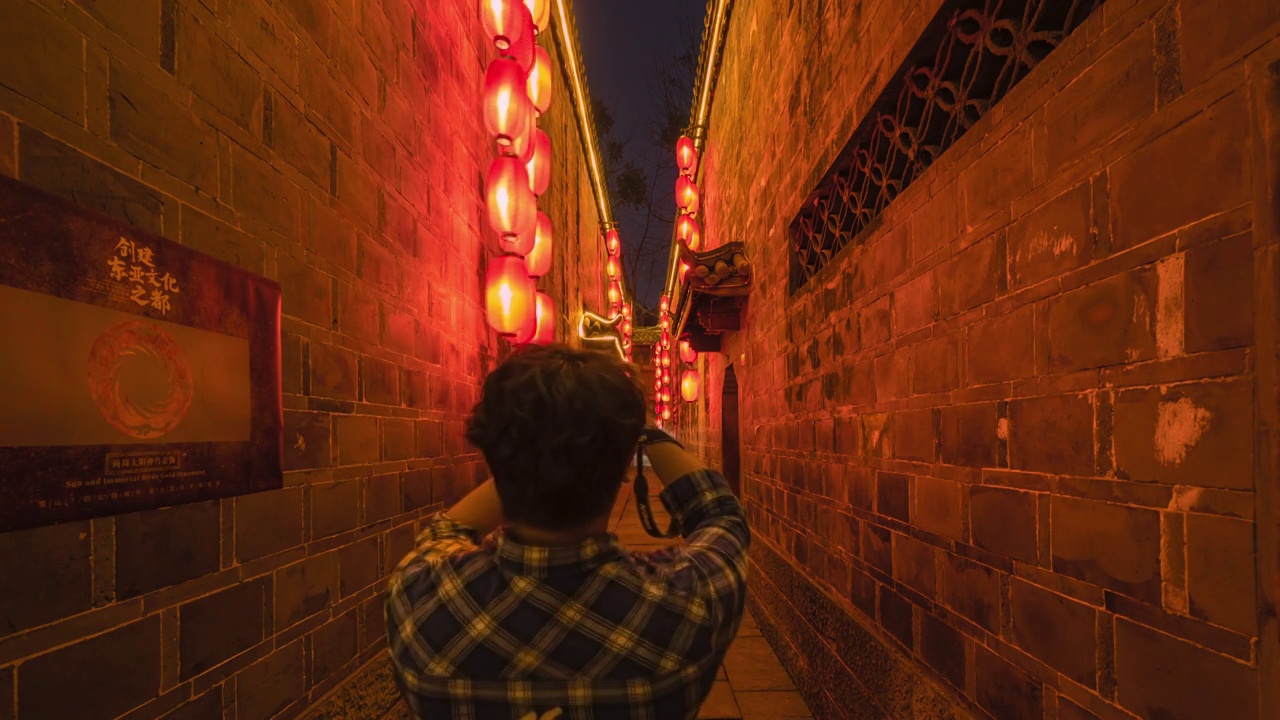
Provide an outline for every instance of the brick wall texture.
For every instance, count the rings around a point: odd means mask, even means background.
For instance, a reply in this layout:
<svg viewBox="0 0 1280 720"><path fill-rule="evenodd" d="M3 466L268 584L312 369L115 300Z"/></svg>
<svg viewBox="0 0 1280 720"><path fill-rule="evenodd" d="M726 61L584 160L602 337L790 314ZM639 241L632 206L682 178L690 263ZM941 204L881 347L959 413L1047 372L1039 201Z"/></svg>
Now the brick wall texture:
<svg viewBox="0 0 1280 720"><path fill-rule="evenodd" d="M465 0L9 0L0 4L0 172L280 282L283 292L284 488L276 491L0 535L0 720L142 718L265 718L297 716L385 648L382 597L386 574L408 550L422 517L484 478L483 461L463 439L463 424L484 374L507 348L486 329L480 295L489 233L483 226L481 178L491 155L479 112L483 73L489 59L474 1ZM544 286L563 310L601 306L604 248L564 74L557 76L555 104L542 122L556 148L552 188L541 202L557 230L557 258ZM562 317L561 337L575 337Z"/></svg>
<svg viewBox="0 0 1280 720"><path fill-rule="evenodd" d="M735 1L703 159L705 235L713 243L744 239L757 270L742 331L727 336L724 354L706 356L705 398L681 410L680 431L697 449L721 460L722 373L731 362L740 385L743 494L755 534L752 599L758 618L820 717L991 717L1000 720L1157 718L1250 720L1280 717L1280 642L1277 638L1277 291L1280 209L1280 5L1270 0L1110 0L890 206L865 237L793 296L788 291L789 248L786 227L941 3L868 0L852 3Z"/></svg>

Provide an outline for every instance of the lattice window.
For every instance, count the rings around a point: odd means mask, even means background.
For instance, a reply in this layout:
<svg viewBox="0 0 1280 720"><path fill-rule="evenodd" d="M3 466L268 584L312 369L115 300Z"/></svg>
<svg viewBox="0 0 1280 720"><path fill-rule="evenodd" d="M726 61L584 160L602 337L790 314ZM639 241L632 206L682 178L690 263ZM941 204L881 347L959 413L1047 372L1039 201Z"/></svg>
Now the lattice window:
<svg viewBox="0 0 1280 720"><path fill-rule="evenodd" d="M791 290L798 290L847 245L861 242L861 234L886 207L1070 34L1103 0L946 0L835 162L789 226L793 247Z"/></svg>

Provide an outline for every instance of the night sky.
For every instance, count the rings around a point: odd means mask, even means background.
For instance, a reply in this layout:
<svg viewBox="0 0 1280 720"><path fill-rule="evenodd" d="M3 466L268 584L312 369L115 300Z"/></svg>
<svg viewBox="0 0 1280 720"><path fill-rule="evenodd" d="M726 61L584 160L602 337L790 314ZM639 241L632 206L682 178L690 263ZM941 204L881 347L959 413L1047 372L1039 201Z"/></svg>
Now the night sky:
<svg viewBox="0 0 1280 720"><path fill-rule="evenodd" d="M572 0L590 91L607 105L616 123L608 138L627 141L627 156L656 177L653 208L667 220L674 212L673 188L675 177L673 161L656 173L654 163L674 154L674 147L658 147L650 132L655 101L651 91L657 62L670 61L684 52L688 41L696 58L706 5L703 0ZM648 223L646 247L650 259L637 264L632 288L640 304L655 308L665 279L665 263L671 235L670 225L655 219ZM641 211L622 208L614 197L614 209L625 245L633 250L645 235L648 209ZM692 99L684 97L679 108L686 117Z"/></svg>

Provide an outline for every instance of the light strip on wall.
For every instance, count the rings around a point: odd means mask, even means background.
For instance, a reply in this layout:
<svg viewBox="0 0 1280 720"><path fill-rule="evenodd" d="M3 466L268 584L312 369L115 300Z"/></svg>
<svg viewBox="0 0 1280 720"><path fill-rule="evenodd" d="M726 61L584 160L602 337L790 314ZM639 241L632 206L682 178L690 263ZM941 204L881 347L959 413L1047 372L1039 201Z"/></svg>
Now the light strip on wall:
<svg viewBox="0 0 1280 720"><path fill-rule="evenodd" d="M607 185L590 104L590 97L587 90L575 28L569 6L570 0L554 0L555 22L562 50L562 60L568 72L573 99L596 202L602 228L610 228L614 225ZM625 280L620 273L619 279L624 299L628 297Z"/></svg>
<svg viewBox="0 0 1280 720"><path fill-rule="evenodd" d="M725 26L728 20L728 9L733 0L716 0L712 13L710 33L707 37L708 47L705 47L704 60L700 73L701 83L697 90L699 95L695 100L692 127L703 128L704 132L694 134L693 140L700 157L695 179L702 174L704 164L702 154L705 147L706 131L715 81L713 76L723 48L723 38ZM678 303L680 296L678 289L679 244L673 227L673 234L667 279L664 288L674 305Z"/></svg>

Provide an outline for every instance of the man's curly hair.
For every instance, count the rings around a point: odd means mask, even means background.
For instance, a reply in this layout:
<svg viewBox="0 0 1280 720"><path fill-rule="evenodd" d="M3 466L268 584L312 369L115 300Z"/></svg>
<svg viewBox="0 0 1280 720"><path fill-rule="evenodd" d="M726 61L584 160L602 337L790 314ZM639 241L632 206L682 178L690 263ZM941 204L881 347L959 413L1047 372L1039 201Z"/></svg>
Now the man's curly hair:
<svg viewBox="0 0 1280 720"><path fill-rule="evenodd" d="M646 420L646 405L635 369L613 355L598 351L578 350L565 345L528 346L515 352L485 379L480 398L467 423L466 439L482 452L491 471L506 519L541 529L559 530L579 528L610 510L635 451Z"/></svg>

